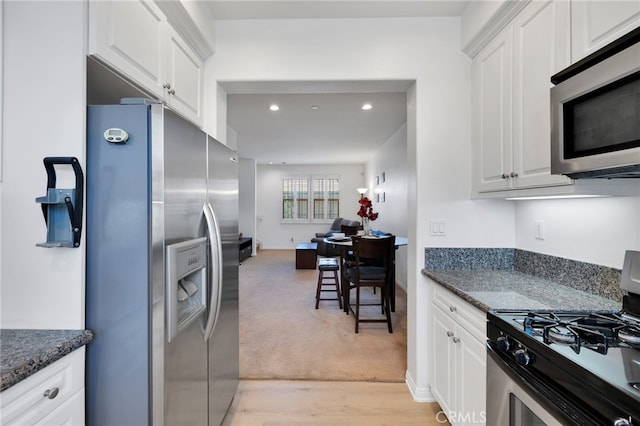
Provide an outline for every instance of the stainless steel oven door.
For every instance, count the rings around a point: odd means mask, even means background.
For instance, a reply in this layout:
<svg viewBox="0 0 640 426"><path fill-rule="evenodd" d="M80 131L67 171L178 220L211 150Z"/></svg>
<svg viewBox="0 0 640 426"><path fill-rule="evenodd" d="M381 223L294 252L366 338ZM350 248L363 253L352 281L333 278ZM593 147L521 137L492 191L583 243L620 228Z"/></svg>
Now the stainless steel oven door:
<svg viewBox="0 0 640 426"><path fill-rule="evenodd" d="M486 400L487 416L487 425L502 426L560 426L565 425L552 413L553 407L532 391L528 389L528 385L502 360L489 349L487 359L487 396Z"/></svg>

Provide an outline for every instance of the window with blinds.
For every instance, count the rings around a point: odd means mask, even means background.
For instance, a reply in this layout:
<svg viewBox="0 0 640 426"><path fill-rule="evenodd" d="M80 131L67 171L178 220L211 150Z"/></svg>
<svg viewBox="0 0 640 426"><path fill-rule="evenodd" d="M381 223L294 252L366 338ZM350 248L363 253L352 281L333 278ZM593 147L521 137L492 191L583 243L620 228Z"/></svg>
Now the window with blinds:
<svg viewBox="0 0 640 426"><path fill-rule="evenodd" d="M282 200L282 218L283 222L324 222L333 220L339 216L339 203L340 181L339 177L335 176L313 176L311 177L292 177L283 179Z"/></svg>

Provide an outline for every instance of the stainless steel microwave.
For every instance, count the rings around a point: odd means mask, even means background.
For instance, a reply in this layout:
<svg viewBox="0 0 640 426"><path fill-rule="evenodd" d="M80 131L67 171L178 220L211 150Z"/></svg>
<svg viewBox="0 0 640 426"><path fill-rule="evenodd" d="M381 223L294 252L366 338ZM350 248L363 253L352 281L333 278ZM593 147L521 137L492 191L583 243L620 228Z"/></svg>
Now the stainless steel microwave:
<svg viewBox="0 0 640 426"><path fill-rule="evenodd" d="M551 173L567 175L571 178L640 178L640 27L630 33L552 77L551 81L556 85L551 88Z"/></svg>

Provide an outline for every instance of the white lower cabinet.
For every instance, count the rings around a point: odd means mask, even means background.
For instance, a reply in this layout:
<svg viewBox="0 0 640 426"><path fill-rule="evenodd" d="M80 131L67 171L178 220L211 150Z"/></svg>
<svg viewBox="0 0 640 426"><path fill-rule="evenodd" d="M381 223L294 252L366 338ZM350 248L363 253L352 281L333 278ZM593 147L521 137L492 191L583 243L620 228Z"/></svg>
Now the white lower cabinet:
<svg viewBox="0 0 640 426"><path fill-rule="evenodd" d="M84 372L85 347L81 347L73 352L4 391L0 395L0 424L5 426L18 425L63 425L68 426L85 424Z"/></svg>
<svg viewBox="0 0 640 426"><path fill-rule="evenodd" d="M432 318L432 337L431 390L452 425L485 424L486 396L486 314L430 280L433 289Z"/></svg>

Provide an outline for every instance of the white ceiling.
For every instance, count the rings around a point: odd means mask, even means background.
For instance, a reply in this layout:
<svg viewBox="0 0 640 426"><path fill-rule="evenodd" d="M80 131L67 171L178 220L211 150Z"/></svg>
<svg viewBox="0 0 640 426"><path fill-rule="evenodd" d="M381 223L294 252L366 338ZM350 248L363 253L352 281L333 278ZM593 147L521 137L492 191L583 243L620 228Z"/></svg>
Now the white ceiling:
<svg viewBox="0 0 640 426"><path fill-rule="evenodd" d="M227 124L237 133L237 149L240 157L254 159L260 164L347 164L362 163L406 122L406 92L413 82L409 81L351 81L342 82L220 82L227 93ZM278 1L208 1L215 19L277 19L459 16L470 1L449 0L445 1L333 1L292 0ZM361 111L361 105L366 102L374 106L370 111ZM279 104L280 110L274 113L267 108L273 103Z"/></svg>
<svg viewBox="0 0 640 426"><path fill-rule="evenodd" d="M256 159L259 164L342 164L363 163L406 122L406 91L379 91L385 87L381 85L377 91L336 93L308 92L292 93L288 90L270 93L228 94L228 125L237 132L238 150L241 157ZM360 109L364 103L369 103L374 107L366 112ZM269 110L269 105L278 104L281 110L274 112ZM362 85L346 84L352 90L357 90ZM308 85L308 89L319 87L316 83Z"/></svg>
<svg viewBox="0 0 640 426"><path fill-rule="evenodd" d="M420 0L402 1L398 0L384 1L356 0L349 1L329 0L283 0L279 1L263 0L254 1L240 0L232 0L228 1L207 1L216 20L243 19L305 19L328 18L368 18L393 17L460 16L469 1L455 0Z"/></svg>

